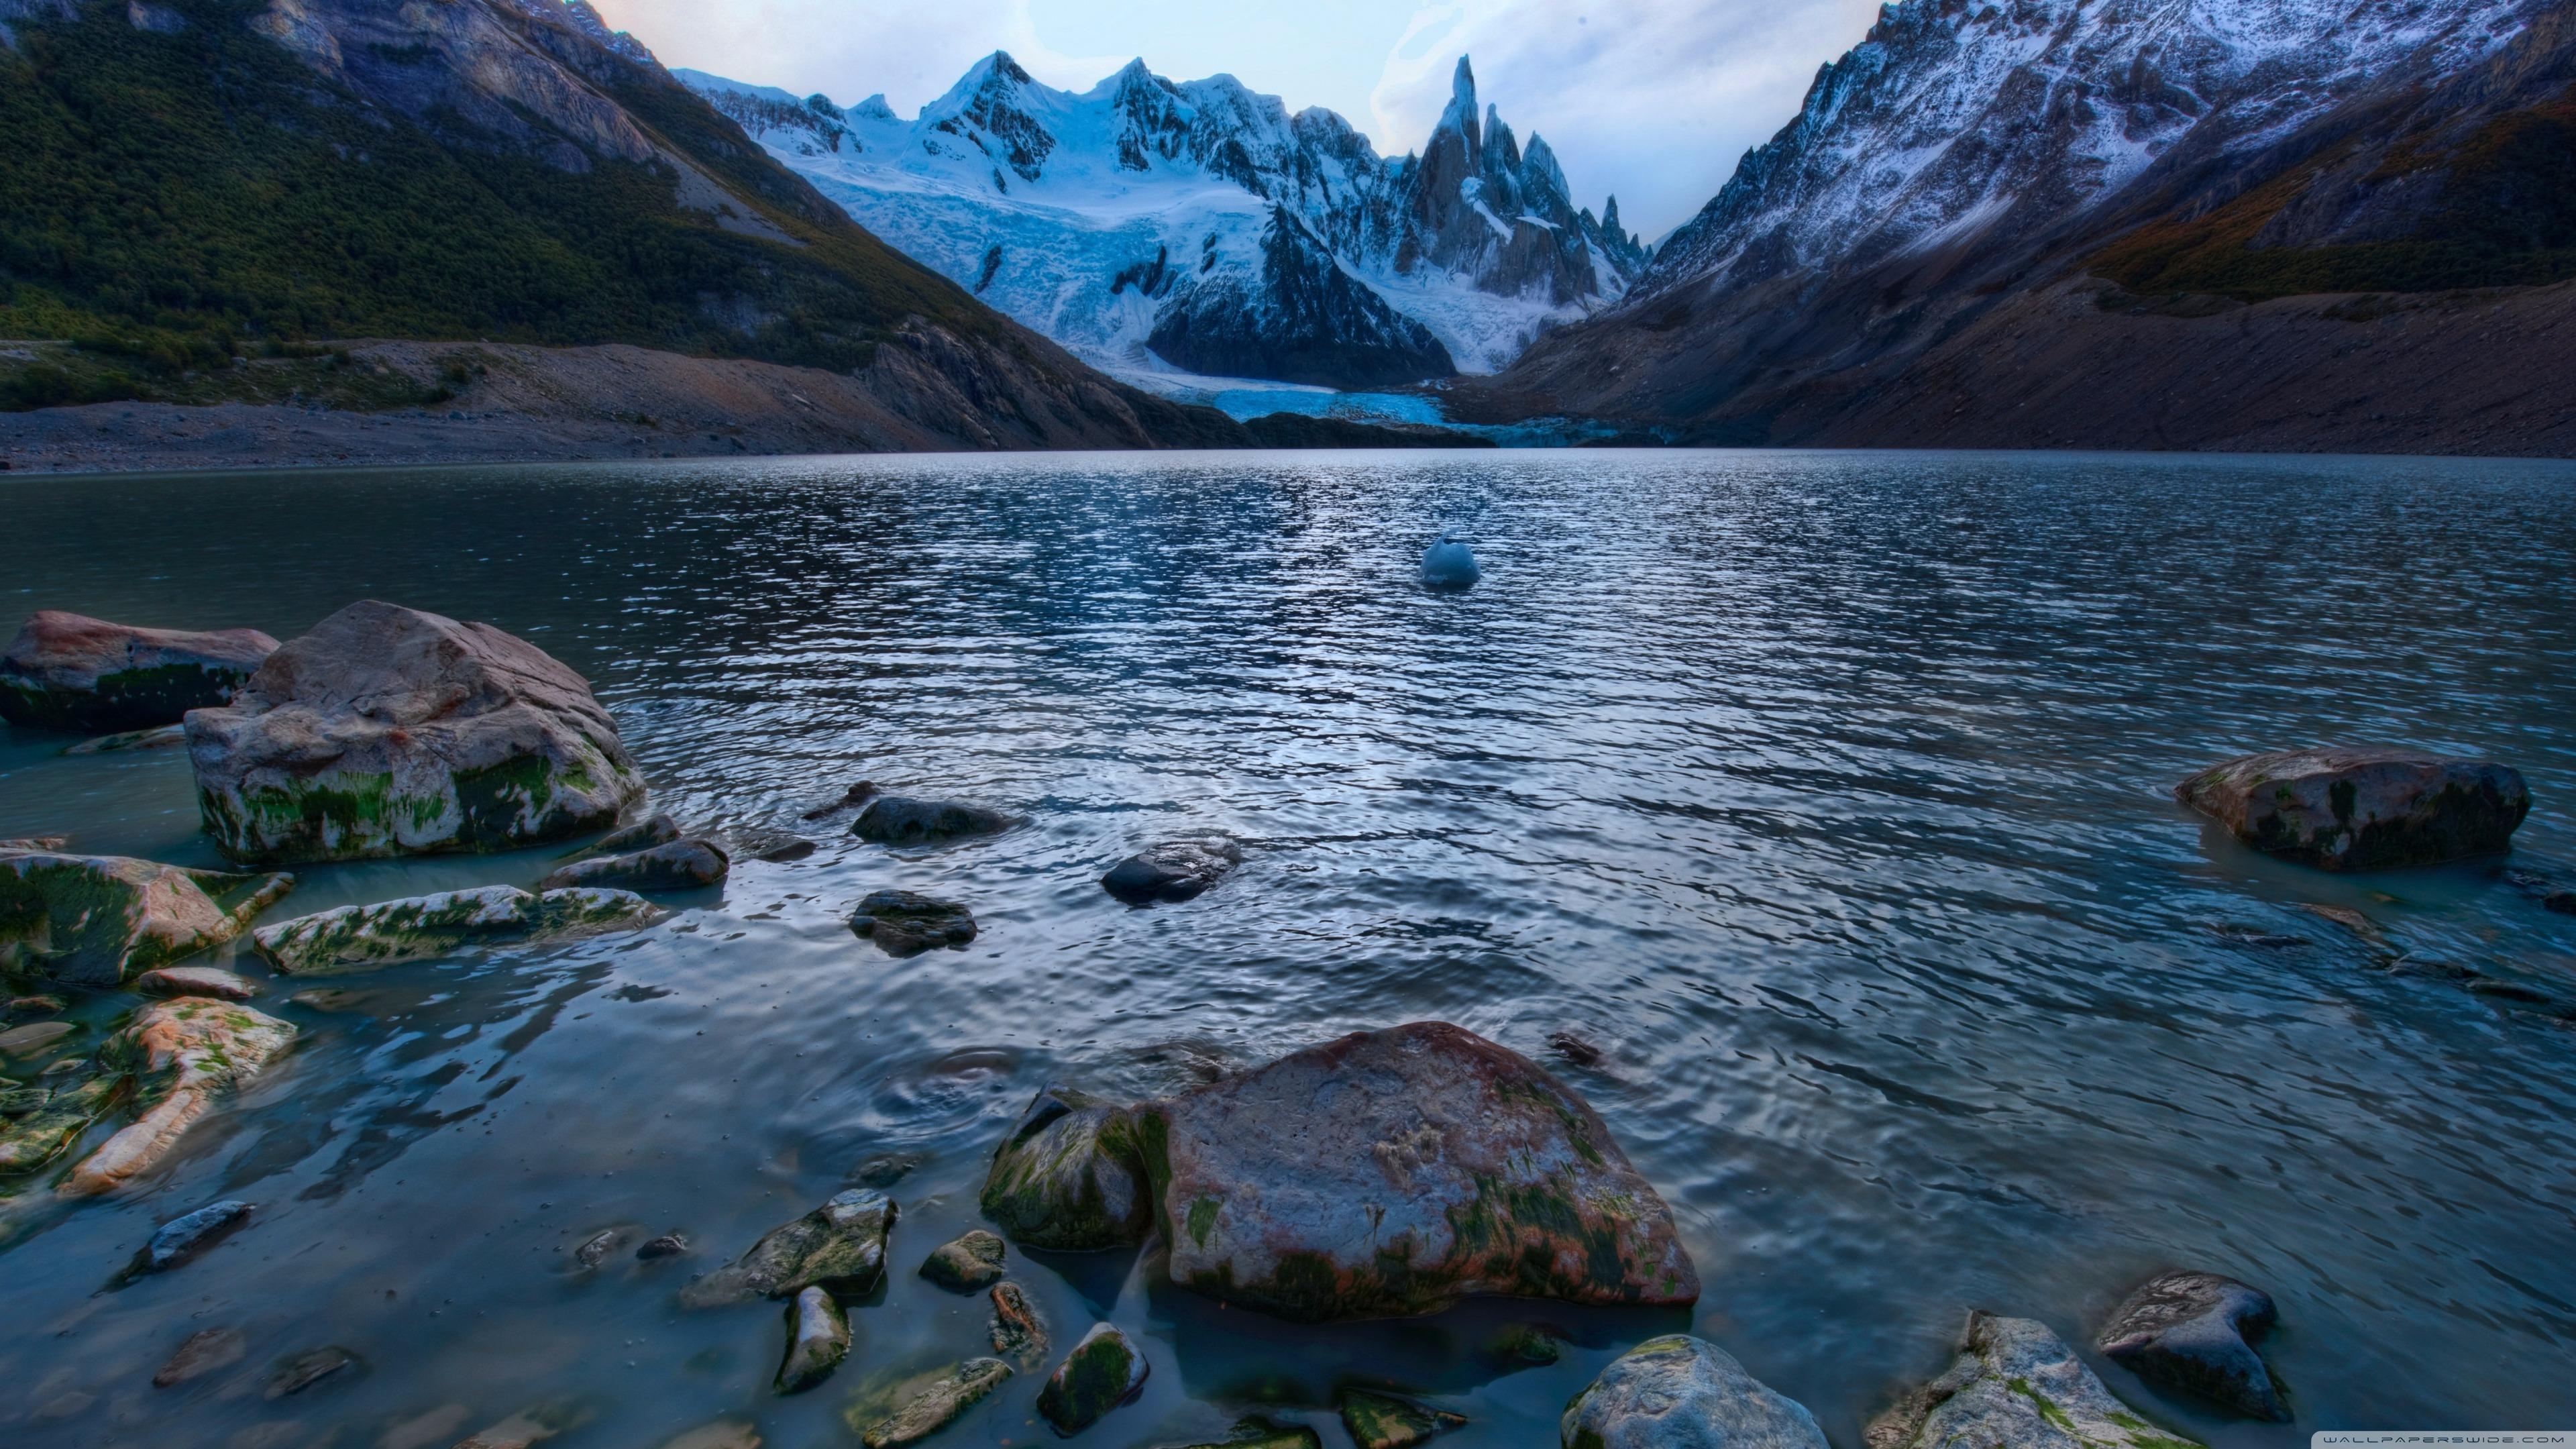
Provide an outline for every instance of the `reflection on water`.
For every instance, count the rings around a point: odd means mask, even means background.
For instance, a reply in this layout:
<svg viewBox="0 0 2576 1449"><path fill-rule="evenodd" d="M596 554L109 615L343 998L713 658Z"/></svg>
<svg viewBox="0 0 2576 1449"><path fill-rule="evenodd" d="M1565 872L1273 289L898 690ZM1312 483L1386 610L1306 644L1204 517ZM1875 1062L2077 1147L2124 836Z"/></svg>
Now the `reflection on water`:
<svg viewBox="0 0 2576 1449"><path fill-rule="evenodd" d="M647 1445L720 1415L754 1416L772 1444L846 1443L836 1410L868 1375L983 1350L983 1307L909 1276L921 1255L970 1223L983 1155L1043 1081L1160 1093L1356 1028L1445 1017L1537 1056L1564 1030L1603 1048L1598 1066L1563 1066L1674 1205L1709 1290L1696 1314L1634 1315L1485 1302L1430 1321L1295 1329L1174 1294L1133 1254L1018 1264L1062 1343L1100 1317L1142 1334L1156 1366L1144 1400L1089 1434L1113 1448L1213 1434L1251 1403L1315 1423L1340 1382L1396 1383L1473 1417L1457 1448L1550 1443L1562 1405L1609 1357L1648 1334L1691 1325L1815 1411L1843 1449L1897 1385L1936 1369L1967 1307L2037 1316L2075 1339L2150 1270L2213 1267L2269 1288L2285 1316L2271 1351L2301 1410L2293 1428L2233 1427L2105 1373L2168 1425L2233 1446L2337 1427L2546 1427L2576 1420L2576 1033L2538 1009L2388 965L2402 951L2576 1002L2576 927L2480 866L2344 881L2268 864L2211 835L2165 794L2188 768L2257 747L2376 738L2495 754L2523 768L2539 801L2516 864L2576 876L2574 473L2537 465L1864 455L1562 454L876 460L7 483L0 600L159 624L299 630L354 597L381 596L515 630L593 677L672 811L751 841L820 840L806 861L758 864L649 934L403 966L266 998L304 1040L142 1194L68 1211L26 1204L0 1266L0 1422L11 1445L373 1446L412 1420L436 1443L543 1401L586 1419L570 1445ZM894 1277L832 1386L793 1401L766 1394L783 1333L772 1307L683 1314L676 1286L852 1180L905 1167ZM82 847L209 864L178 753L59 758L60 740L0 733L0 836L70 832ZM1012 835L936 851L881 851L799 817L859 778L987 800L1032 817ZM1095 885L1109 863L1158 836L1215 830L1252 848L1239 875L1192 905L1130 912ZM857 897L893 885L969 901L984 931L971 950L892 961L846 928ZM284 912L544 874L537 853L313 870ZM254 1225L180 1272L96 1295L157 1222L226 1195L260 1204ZM611 1225L685 1233L694 1256L574 1272L570 1248ZM247 1333L242 1364L171 1391L149 1380L179 1341L208 1326ZM1474 540L1487 581L1462 597L1415 586L1420 547L1443 526ZM333 1343L368 1369L275 1402L259 1394L271 1361ZM1040 1439L1025 1379L940 1442L992 1446ZM1505 1375L1482 1346L1523 1321L1570 1337L1560 1365ZM2361 910L2385 947L2298 908ZM120 1003L80 1004L91 1043Z"/></svg>

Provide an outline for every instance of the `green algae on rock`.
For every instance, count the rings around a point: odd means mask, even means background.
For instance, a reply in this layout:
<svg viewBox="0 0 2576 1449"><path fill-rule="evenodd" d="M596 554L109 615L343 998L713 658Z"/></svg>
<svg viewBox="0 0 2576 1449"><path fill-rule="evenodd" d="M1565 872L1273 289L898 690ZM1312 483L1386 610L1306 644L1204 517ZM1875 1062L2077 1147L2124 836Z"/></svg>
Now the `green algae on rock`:
<svg viewBox="0 0 2576 1449"><path fill-rule="evenodd" d="M787 1311L789 1347L774 1382L777 1393L790 1394L802 1392L823 1382L845 1358L851 1345L851 1333L845 1312L830 1292L818 1286L801 1289Z"/></svg>
<svg viewBox="0 0 2576 1449"><path fill-rule="evenodd" d="M2221 822L2244 844L2268 854L2330 870L2357 871L2433 864L2504 852L2531 808L2528 788L2518 771L2490 761L2447 758L2408 750L2372 747L2311 749L2248 756L2210 768L2183 782L2174 792L2182 803Z"/></svg>
<svg viewBox="0 0 2576 1449"><path fill-rule="evenodd" d="M14 1099L0 1124L0 1175L15 1175L36 1171L65 1152L101 1117L116 1106L128 1085L120 1075L98 1074L71 1089L21 1088L8 1094Z"/></svg>
<svg viewBox="0 0 2576 1449"><path fill-rule="evenodd" d="M977 1358L947 1368L895 1378L863 1392L844 1410L844 1421L867 1449L897 1449L927 1439L956 1420L1013 1376L1013 1368L997 1359Z"/></svg>
<svg viewBox="0 0 2576 1449"><path fill-rule="evenodd" d="M196 710L186 720L204 827L228 857L253 862L367 859L426 853L512 849L606 829L643 796L645 786L612 721L580 676L533 646L487 624L469 623L369 600L343 609L271 655L228 707Z"/></svg>
<svg viewBox="0 0 2576 1449"><path fill-rule="evenodd" d="M883 1279L887 1239L898 1217L897 1205L881 1191L854 1188L837 1195L812 1212L767 1233L735 1263L699 1278L682 1291L681 1302L686 1307L703 1308L791 1296L816 1286L850 1297L870 1293Z"/></svg>
<svg viewBox="0 0 2576 1449"><path fill-rule="evenodd" d="M973 1230L935 1250L920 1268L920 1276L953 1292L968 1293L997 1281L1003 1276L1006 1248L1002 1239L984 1230Z"/></svg>
<svg viewBox="0 0 2576 1449"><path fill-rule="evenodd" d="M1100 1251L1141 1242L1151 1226L1150 1203L1130 1113L1082 1093L1052 1084L1042 1089L998 1151L980 1197L980 1209L1012 1241L1025 1247L1062 1251Z"/></svg>
<svg viewBox="0 0 2576 1449"><path fill-rule="evenodd" d="M1810 1411L1759 1382L1721 1348L1689 1335L1672 1335L1647 1341L1614 1362L1567 1407L1560 1424L1562 1449L1699 1449L1712 1444L1733 1449L1828 1449L1828 1442ZM2022 1440L1976 1441L2021 1446Z"/></svg>
<svg viewBox="0 0 2576 1449"><path fill-rule="evenodd" d="M31 617L0 657L0 717L20 726L104 735L145 731L178 724L188 710L223 705L279 646L275 639L254 629L194 632L139 628L57 611L42 611Z"/></svg>
<svg viewBox="0 0 2576 1449"><path fill-rule="evenodd" d="M235 939L259 913L294 889L294 876L283 874L235 874L190 870L135 858L70 855L47 851L0 849L0 970L31 972L82 985L116 986L133 977Z"/></svg>
<svg viewBox="0 0 2576 1449"><path fill-rule="evenodd" d="M1038 1411L1060 1435L1076 1435L1139 1394L1150 1372L1150 1365L1120 1330L1107 1323L1096 1324L1073 1348L1043 1386L1035 1403Z"/></svg>
<svg viewBox="0 0 2576 1449"><path fill-rule="evenodd" d="M961 948L975 940L979 930L968 907L909 891L890 889L872 892L857 905L850 925L854 933L875 942L892 957L909 957L934 948Z"/></svg>
<svg viewBox="0 0 2576 1449"><path fill-rule="evenodd" d="M1411 1449L1432 1439L1465 1427L1469 1421L1464 1416L1435 1409L1393 1396L1359 1389L1345 1390L1339 1407L1342 1420L1358 1449Z"/></svg>
<svg viewBox="0 0 2576 1449"><path fill-rule="evenodd" d="M284 975L312 975L352 971L447 954L470 945L560 940L644 928L665 915L659 908L629 892L585 889L554 890L538 895L504 885L356 906L346 906L265 927L253 933L253 946Z"/></svg>
<svg viewBox="0 0 2576 1449"><path fill-rule="evenodd" d="M240 1004L199 998L182 998L148 1005L102 1049L101 1060L130 1065L144 1112L75 1167L60 1189L67 1195L89 1196L113 1191L160 1164L174 1151L187 1131L211 1109L217 1097L251 1079L293 1042L297 1028Z"/></svg>
<svg viewBox="0 0 2576 1449"><path fill-rule="evenodd" d="M2012 1445L2016 1449L2202 1449L2197 1443L2157 1428L2125 1407L2057 1335L2036 1321L1998 1317L1980 1312L1971 1315L1959 1356L1948 1370L1871 1423L1865 1436L1868 1449L1939 1449L1959 1443Z"/></svg>

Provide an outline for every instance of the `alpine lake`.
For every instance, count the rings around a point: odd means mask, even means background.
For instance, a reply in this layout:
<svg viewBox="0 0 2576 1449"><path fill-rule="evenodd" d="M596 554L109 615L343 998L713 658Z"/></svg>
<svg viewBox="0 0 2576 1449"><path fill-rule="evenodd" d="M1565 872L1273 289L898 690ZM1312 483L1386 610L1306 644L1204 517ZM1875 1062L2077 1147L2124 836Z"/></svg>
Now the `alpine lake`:
<svg viewBox="0 0 2576 1449"><path fill-rule="evenodd" d="M2576 917L2545 910L2529 879L2576 881L2576 466L2492 461L1590 451L776 460L0 481L0 601L170 628L258 627L283 639L366 597L499 625L587 676L669 813L737 846L732 877L645 931L287 982L244 947L219 952L299 1034L293 1050L196 1128L172 1164L112 1198L59 1200L44 1174L7 1183L0 1243L0 1439L12 1446L436 1449L535 1409L571 1448L656 1445L722 1420L791 1449L856 1443L841 1413L866 1385L986 1352L986 1305L916 1276L929 1251L970 1228L994 1148L1048 1082L1123 1101L1174 1093L1356 1030L1447 1020L1522 1052L1584 1096L1672 1209L1706 1288L1695 1310L1612 1310L1486 1298L1434 1317L1309 1327L1224 1308L1165 1280L1155 1252L1009 1255L1060 1349L1097 1321L1120 1326L1151 1364L1142 1396L1081 1436L1104 1449L1211 1442L1255 1411L1347 1449L1335 1395L1375 1386L1466 1416L1454 1449L1554 1446L1566 1403L1623 1350L1672 1331L1709 1338L1855 1449L1871 1416L1944 1367L1971 1308L2046 1322L2137 1412L2179 1438L2286 1449L2318 1429L2576 1429ZM2390 742L2498 758L2523 772L2536 803L2509 859L2346 877L2267 860L2172 800L2179 779L2231 755L2329 742ZM859 1181L899 1204L882 1290L850 1311L853 1351L830 1382L792 1398L771 1391L787 1332L778 1304L685 1311L682 1286ZM2226 1273L2270 1292L2282 1320L2265 1344L2296 1422L2249 1424L2150 1388L2091 1349L2102 1317L2143 1277L2177 1266ZM68 737L0 728L0 834L211 868L184 749L65 756ZM546 875L553 849L312 868L266 918ZM1008 808L1018 829L933 850L864 845L826 807L856 781ZM1244 866L1196 901L1132 910L1102 891L1102 872L1155 840L1213 832L1242 843ZM970 947L896 959L850 930L854 902L892 886L968 903L982 930ZM250 1224L181 1269L109 1287L158 1224L227 1197L257 1204ZM1051 1443L1023 1374L932 1441L954 1449ZM1 1065L16 1079L95 1050L137 998L74 990L58 1048ZM1426 592L1416 560L1444 528L1474 543L1485 577L1468 593ZM166 1390L154 1370L202 1329L243 1335L238 1364ZM686 1255L579 1266L574 1249L608 1228L686 1237ZM300 1393L270 1397L275 1364L332 1345L360 1363ZM1564 1341L1552 1366L1500 1365L1487 1345L1523 1323Z"/></svg>

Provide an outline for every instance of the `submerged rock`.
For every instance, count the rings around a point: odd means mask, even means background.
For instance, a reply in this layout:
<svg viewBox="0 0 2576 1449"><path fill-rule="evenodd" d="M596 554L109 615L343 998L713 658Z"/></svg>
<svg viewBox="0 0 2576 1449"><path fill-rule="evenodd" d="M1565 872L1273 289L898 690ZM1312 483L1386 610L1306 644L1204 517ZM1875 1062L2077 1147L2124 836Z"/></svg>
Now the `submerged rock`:
<svg viewBox="0 0 2576 1449"><path fill-rule="evenodd" d="M1508 1372L1553 1364L1559 1361L1562 1351L1560 1340L1553 1332L1533 1325L1521 1324L1506 1329L1487 1344L1485 1357Z"/></svg>
<svg viewBox="0 0 2576 1449"><path fill-rule="evenodd" d="M1440 539L1426 550L1421 561L1421 579L1425 586L1436 589L1467 589L1480 580L1481 570L1469 545L1444 532Z"/></svg>
<svg viewBox="0 0 2576 1449"><path fill-rule="evenodd" d="M137 1100L145 1109L137 1121L118 1132L70 1172L60 1191L68 1195L98 1195L114 1190L161 1163L220 1096L248 1081L293 1041L297 1028L241 1004L185 998L146 1006L110 1043L104 1055L136 1064Z"/></svg>
<svg viewBox="0 0 2576 1449"><path fill-rule="evenodd" d="M136 978L132 987L140 994L152 997L197 997L238 1002L252 999L259 994L256 986L236 973L211 966L181 966L156 969Z"/></svg>
<svg viewBox="0 0 2576 1449"><path fill-rule="evenodd" d="M587 845L568 853L569 857L582 859L627 854L646 850L683 839L685 832L675 818L665 812L657 812L640 821L612 831Z"/></svg>
<svg viewBox="0 0 2576 1449"><path fill-rule="evenodd" d="M1384 1394L1355 1389L1344 1391L1340 1407L1341 1419L1358 1449L1408 1449L1468 1425L1465 1417Z"/></svg>
<svg viewBox="0 0 2576 1449"><path fill-rule="evenodd" d="M661 919L663 912L638 896L618 890L558 889L538 895L502 885L360 906L344 906L254 931L253 945L283 974L309 975L356 970L447 954L471 945L556 940L637 929Z"/></svg>
<svg viewBox="0 0 2576 1449"><path fill-rule="evenodd" d="M253 1204L239 1200L225 1200L177 1218L159 1228L122 1275L127 1280L174 1269L247 1222L255 1210Z"/></svg>
<svg viewBox="0 0 2576 1449"><path fill-rule="evenodd" d="M938 844L1006 831L1019 822L1002 812L964 802L879 795L871 800L853 823L850 834L870 842L894 846Z"/></svg>
<svg viewBox="0 0 2576 1449"><path fill-rule="evenodd" d="M692 1282L680 1295L684 1306L699 1308L792 1296L811 1286L854 1298L872 1291L883 1278L886 1241L899 1212L886 1194L870 1189L853 1189L836 1195L816 1210L763 1236L739 1261Z"/></svg>
<svg viewBox="0 0 2576 1449"><path fill-rule="evenodd" d="M2239 840L2260 851L2331 870L2369 870L2429 864L2504 852L2531 807L2528 790L2519 772L2495 762L2457 759L2389 748L2327 748L2249 756L2210 768L2177 786L2177 799L2225 825Z"/></svg>
<svg viewBox="0 0 2576 1449"><path fill-rule="evenodd" d="M660 1449L762 1449L763 1441L754 1424L740 1420L718 1420L685 1432L665 1442Z"/></svg>
<svg viewBox="0 0 2576 1449"><path fill-rule="evenodd" d="M882 792L873 781L861 781L849 787L839 800L804 812L802 819L809 821L820 820L840 811L862 807Z"/></svg>
<svg viewBox="0 0 2576 1449"><path fill-rule="evenodd" d="M312 1350L280 1361L273 1367L269 1380L263 1391L263 1398L273 1400L301 1393L321 1383L343 1375L353 1376L364 1371L364 1361L355 1353L335 1345Z"/></svg>
<svg viewBox="0 0 2576 1449"><path fill-rule="evenodd" d="M689 1252L689 1242L684 1235L677 1233L667 1233L648 1240L637 1249L636 1257L638 1261L651 1262L684 1255Z"/></svg>
<svg viewBox="0 0 2576 1449"><path fill-rule="evenodd" d="M854 933L875 942L890 955L904 958L935 948L961 948L974 940L979 931L967 907L903 890L882 890L870 894L859 903L851 922Z"/></svg>
<svg viewBox="0 0 2576 1449"><path fill-rule="evenodd" d="M1666 1207L1583 1099L1527 1059L1450 1024L1422 1023L1342 1038L1237 1078L1136 1109L1137 1131L1176 1281L1225 1301L1307 1321L1431 1313L1475 1294L1557 1298L1581 1303L1679 1305L1697 1301L1699 1281Z"/></svg>
<svg viewBox="0 0 2576 1449"><path fill-rule="evenodd" d="M68 1150L99 1118L116 1105L126 1086L123 1077L101 1074L67 1090L33 1087L11 1089L6 1114L0 1114L0 1175L20 1174L38 1169Z"/></svg>
<svg viewBox="0 0 2576 1449"><path fill-rule="evenodd" d="M1675 1335L1650 1340L1613 1362L1566 1409L1560 1425L1562 1449L1827 1449L1827 1440L1809 1410L1757 1381L1725 1351L1695 1336ZM2022 1440L1999 1441L2021 1449Z"/></svg>
<svg viewBox="0 0 2576 1449"><path fill-rule="evenodd" d="M279 646L274 638L253 629L193 632L139 628L57 611L41 611L30 618L0 657L0 716L17 725L94 734L143 730L177 724L189 710L224 705Z"/></svg>
<svg viewBox="0 0 2576 1449"><path fill-rule="evenodd" d="M0 970L35 973L85 985L110 986L237 938L253 918L294 889L294 876L283 874L235 874L191 870L133 858L0 850Z"/></svg>
<svg viewBox="0 0 2576 1449"><path fill-rule="evenodd" d="M86 757L110 753L184 747L186 740L184 726L175 723L155 728L104 735L65 747L61 752L64 757Z"/></svg>
<svg viewBox="0 0 2576 1449"><path fill-rule="evenodd" d="M953 1292L968 1293L996 1282L1003 1276L1006 1250L1003 1240L990 1232L973 1230L935 1250L920 1268L920 1276Z"/></svg>
<svg viewBox="0 0 2576 1449"><path fill-rule="evenodd" d="M1103 1250L1142 1242L1151 1225L1151 1205L1132 1119L1127 1112L1079 1092L1052 1084L1041 1090L998 1151L978 1203L985 1217L1023 1247L1063 1251Z"/></svg>
<svg viewBox="0 0 2576 1449"><path fill-rule="evenodd" d="M1130 905L1143 906L1160 902L1175 903L1192 900L1232 871L1243 860L1241 848L1229 840L1212 838L1166 842L1127 858L1103 877L1102 885L1111 895Z"/></svg>
<svg viewBox="0 0 2576 1449"><path fill-rule="evenodd" d="M236 860L267 862L377 858L421 853L512 849L605 829L643 796L644 784L612 721L580 676L533 646L494 628L369 600L343 609L270 656L229 707L197 710L186 721L204 826L219 848Z"/></svg>
<svg viewBox="0 0 2576 1449"><path fill-rule="evenodd" d="M1228 1439L1217 1443L1186 1446L1186 1449L1321 1449L1321 1437L1315 1430L1301 1425L1282 1425L1265 1418L1254 1416L1237 1420Z"/></svg>
<svg viewBox="0 0 2576 1449"><path fill-rule="evenodd" d="M1037 1411L1062 1435L1075 1435L1139 1394L1151 1370L1147 1361L1116 1327L1102 1322L1080 1340L1043 1386L1036 1401Z"/></svg>
<svg viewBox="0 0 2576 1449"><path fill-rule="evenodd" d="M1040 1315L1017 1283L1006 1281L996 1284L990 1292L992 1312L988 1325L988 1336L995 1352L1021 1371L1033 1371L1047 1356L1050 1338Z"/></svg>
<svg viewBox="0 0 2576 1449"><path fill-rule="evenodd" d="M775 1387L781 1394L793 1394L812 1388L830 1376L846 1356L852 1339L846 1315L831 1293L817 1286L800 1290L787 1312L789 1340L787 1352L775 1379Z"/></svg>
<svg viewBox="0 0 2576 1449"><path fill-rule="evenodd" d="M625 1227L602 1230L574 1248L573 1256L577 1269L593 1270L633 1238L635 1230Z"/></svg>
<svg viewBox="0 0 2576 1449"><path fill-rule="evenodd" d="M867 1449L894 1449L922 1441L952 1423L1014 1375L1011 1366L998 1360L978 1357L942 1371L913 1376L861 1396L845 1410L844 1421Z"/></svg>
<svg viewBox="0 0 2576 1449"><path fill-rule="evenodd" d="M2200 1395L2250 1418L2286 1423L2291 1417L2276 1384L2252 1342L2276 1323L2277 1311L2271 1297L2241 1282L2205 1272L2172 1272L2151 1280L2132 1293L2114 1312L2098 1340L2102 1352L2152 1384Z"/></svg>
<svg viewBox="0 0 2576 1449"><path fill-rule="evenodd" d="M534 1445L550 1440L587 1422L589 1415L579 1404L566 1402L535 1405L521 1410L458 1441L453 1449L533 1449Z"/></svg>
<svg viewBox="0 0 2576 1449"><path fill-rule="evenodd" d="M1865 1432L1868 1449L1945 1449L1958 1444L2009 1445L2016 1449L2201 1449L2196 1443L2154 1427L2121 1404L2063 1341L2041 1323L1973 1313L1960 1354L1949 1370L1874 1421Z"/></svg>
<svg viewBox="0 0 2576 1449"><path fill-rule="evenodd" d="M0 1032L0 1057L15 1058L34 1056L46 1051L78 1030L72 1023L57 1021L36 1023L16 1027Z"/></svg>
<svg viewBox="0 0 2576 1449"><path fill-rule="evenodd" d="M763 862L776 864L793 863L808 859L817 853L819 847L813 841L800 839L782 843L761 851L756 858Z"/></svg>
<svg viewBox="0 0 2576 1449"><path fill-rule="evenodd" d="M156 1388L170 1388L232 1365L246 1355L247 1338L240 1330L231 1328L210 1328L191 1335L155 1373L151 1381Z"/></svg>
<svg viewBox="0 0 2576 1449"><path fill-rule="evenodd" d="M57 1015L68 1008L62 996L50 994L11 997L5 1004L6 1013L13 1016L22 1015Z"/></svg>
<svg viewBox="0 0 2576 1449"><path fill-rule="evenodd" d="M592 857L557 870L537 883L538 892L584 887L641 892L676 892L722 885L730 871L730 855L720 846L701 838L674 841L633 853Z"/></svg>

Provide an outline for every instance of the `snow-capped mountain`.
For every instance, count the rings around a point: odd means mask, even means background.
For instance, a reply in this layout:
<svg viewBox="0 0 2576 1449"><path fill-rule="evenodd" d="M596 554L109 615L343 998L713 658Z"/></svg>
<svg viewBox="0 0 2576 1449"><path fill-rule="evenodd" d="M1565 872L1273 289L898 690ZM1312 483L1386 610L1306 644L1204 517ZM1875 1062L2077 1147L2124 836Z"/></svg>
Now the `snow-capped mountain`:
<svg viewBox="0 0 2576 1449"><path fill-rule="evenodd" d="M1526 149L1490 107L1480 114L1472 70L1462 57L1450 106L1421 153L1388 160L1339 115L1315 108L1291 115L1277 98L1255 94L1228 75L1175 84L1135 62L1082 95L1046 87L997 52L908 122L875 97L852 107L681 70L681 78L873 232L1094 362L1134 376L1175 373L1364 388L1505 367L1542 331L1617 301L1651 258L1608 202L1600 216L1576 205L1561 165L1535 134Z"/></svg>

